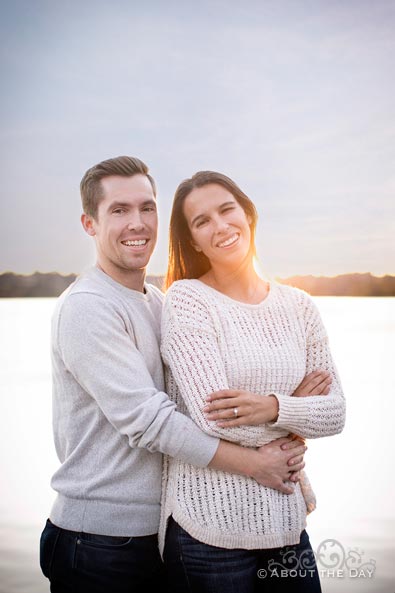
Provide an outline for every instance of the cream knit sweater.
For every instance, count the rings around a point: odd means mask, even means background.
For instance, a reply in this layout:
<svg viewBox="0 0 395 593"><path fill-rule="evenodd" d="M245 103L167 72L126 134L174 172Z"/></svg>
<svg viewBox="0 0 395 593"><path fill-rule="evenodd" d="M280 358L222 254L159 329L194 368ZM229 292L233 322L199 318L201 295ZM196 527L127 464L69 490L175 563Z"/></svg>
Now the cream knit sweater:
<svg viewBox="0 0 395 593"><path fill-rule="evenodd" d="M345 403L340 383L329 349L327 335L315 304L306 293L298 289L273 283L265 300L255 305L238 302L197 280L183 280L173 284L166 296L162 320L162 354L166 367L168 395L177 403L179 411L189 415L206 433L249 447L260 446L292 432L307 438L317 438L337 434L343 429L345 417ZM226 548L272 548L298 543L306 522L306 505L299 484L290 496L260 485L254 479L206 468L200 468L167 456L165 463L160 532L160 545L163 550L167 521L170 515L193 537L205 543ZM208 393L226 388L243 389L266 396L274 393L279 401L279 415L276 422L260 426L246 426L231 428L219 428L202 413ZM305 375L316 369L329 370L333 379L330 394L326 396L290 397Z"/></svg>

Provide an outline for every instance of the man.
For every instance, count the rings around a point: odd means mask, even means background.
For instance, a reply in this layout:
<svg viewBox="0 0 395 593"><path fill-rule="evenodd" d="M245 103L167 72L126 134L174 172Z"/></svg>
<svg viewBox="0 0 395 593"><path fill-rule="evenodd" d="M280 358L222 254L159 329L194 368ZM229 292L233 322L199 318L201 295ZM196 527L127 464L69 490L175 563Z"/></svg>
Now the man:
<svg viewBox="0 0 395 593"><path fill-rule="evenodd" d="M84 229L96 241L97 265L82 276L61 296L54 314L52 328L53 412L55 445L61 464L51 482L58 494L41 538L41 565L44 575L50 579L52 593L76 593L123 592L166 589L157 543L160 507L162 452L190 463L248 475L267 485L290 494L290 463L296 472L303 467L304 446L285 438L257 450L249 450L204 434L189 418L179 413L164 391L163 372L159 348L162 295L158 289L145 283L145 271L156 242L158 225L155 184L145 164L136 158L120 157L102 162L88 170L81 181L83 212L81 219Z"/></svg>

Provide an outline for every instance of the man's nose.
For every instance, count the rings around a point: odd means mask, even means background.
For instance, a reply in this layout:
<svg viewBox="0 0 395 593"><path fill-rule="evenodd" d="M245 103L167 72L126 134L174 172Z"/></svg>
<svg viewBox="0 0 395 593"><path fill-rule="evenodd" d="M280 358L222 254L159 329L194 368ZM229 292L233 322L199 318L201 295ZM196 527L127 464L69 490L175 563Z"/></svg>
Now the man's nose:
<svg viewBox="0 0 395 593"><path fill-rule="evenodd" d="M141 230L144 228L144 224L141 216L140 213L132 213L129 218L127 228L132 231L132 230L137 231Z"/></svg>

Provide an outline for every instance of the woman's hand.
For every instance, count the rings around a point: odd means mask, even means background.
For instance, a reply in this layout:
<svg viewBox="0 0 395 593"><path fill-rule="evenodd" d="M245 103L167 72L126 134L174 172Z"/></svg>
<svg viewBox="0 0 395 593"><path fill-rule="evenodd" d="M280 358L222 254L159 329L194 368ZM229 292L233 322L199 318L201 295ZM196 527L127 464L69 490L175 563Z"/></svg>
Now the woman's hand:
<svg viewBox="0 0 395 593"><path fill-rule="evenodd" d="M310 373L304 378L295 391L292 395L300 397L305 397L315 395L328 395L330 390L330 386L332 382L332 378L329 372L325 371L318 370Z"/></svg>
<svg viewBox="0 0 395 593"><path fill-rule="evenodd" d="M275 396L264 396L243 390L234 390L230 389L215 392L206 398L207 404L203 409L209 421L216 421L217 426L222 427L236 427L244 425L260 425L275 421L278 416L278 403ZM318 370L310 373L304 378L293 394L293 396L301 397L305 397L313 395L328 395L332 379L328 372Z"/></svg>
<svg viewBox="0 0 395 593"><path fill-rule="evenodd" d="M278 403L275 396L263 396L248 391L240 390L223 390L212 393L207 399L208 404L203 409L207 416L208 421L215 420L217 425L221 427L233 427L245 425L259 425L276 420L278 413Z"/></svg>

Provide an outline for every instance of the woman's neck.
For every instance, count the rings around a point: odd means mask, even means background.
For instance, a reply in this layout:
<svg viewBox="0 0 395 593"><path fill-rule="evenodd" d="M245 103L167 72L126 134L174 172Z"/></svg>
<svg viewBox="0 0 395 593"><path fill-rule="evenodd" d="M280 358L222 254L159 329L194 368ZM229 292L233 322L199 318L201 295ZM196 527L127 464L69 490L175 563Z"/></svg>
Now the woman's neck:
<svg viewBox="0 0 395 593"><path fill-rule="evenodd" d="M254 268L252 261L245 263L236 269L217 268L214 266L205 274L200 279L201 281L227 296L239 301L251 304L256 304L262 301L267 296L269 289L268 284L259 277Z"/></svg>

